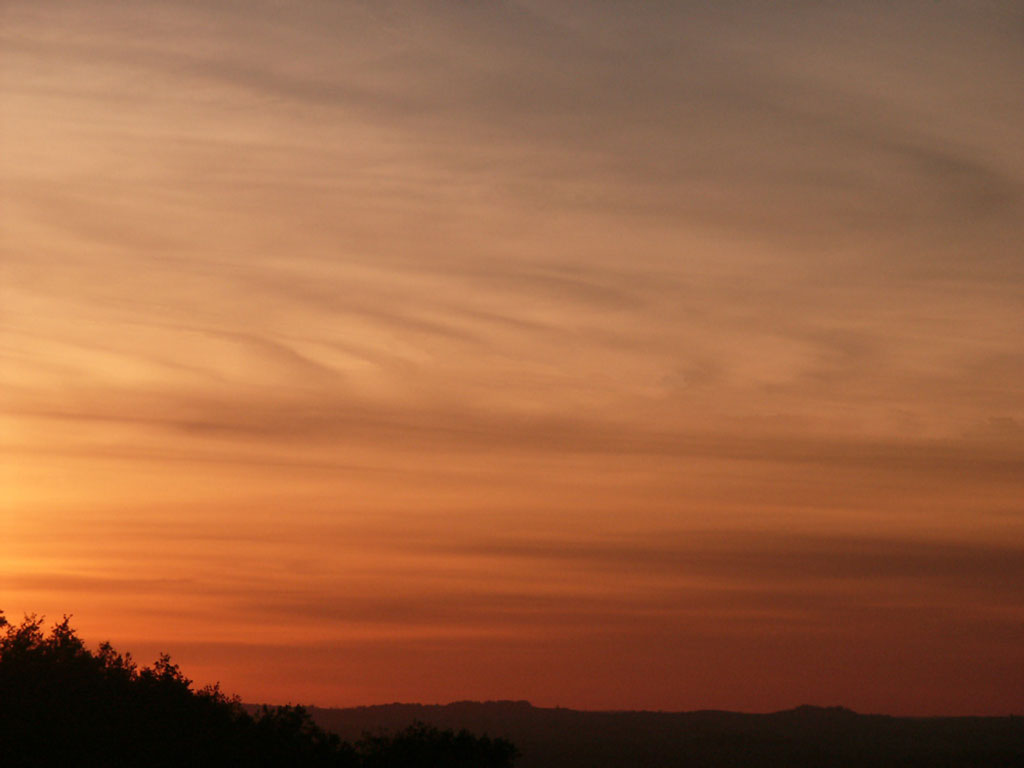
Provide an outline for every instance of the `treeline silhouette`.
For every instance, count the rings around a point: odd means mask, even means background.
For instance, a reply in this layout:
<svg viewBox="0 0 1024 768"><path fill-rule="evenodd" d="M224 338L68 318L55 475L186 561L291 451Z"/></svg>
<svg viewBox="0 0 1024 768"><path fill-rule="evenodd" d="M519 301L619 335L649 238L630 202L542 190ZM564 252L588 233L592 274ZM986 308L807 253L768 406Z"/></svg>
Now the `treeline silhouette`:
<svg viewBox="0 0 1024 768"><path fill-rule="evenodd" d="M42 619L29 615L18 625L8 622L0 610L0 767L102 765L106 766L160 768L164 766L274 766L364 768L509 768L518 755L511 741L417 723L397 732L379 732L348 742L316 725L302 706L261 707L251 712L235 697L228 697L216 686L196 689L166 654L150 666L140 666L105 642L93 653L76 634L67 616L45 634Z"/></svg>

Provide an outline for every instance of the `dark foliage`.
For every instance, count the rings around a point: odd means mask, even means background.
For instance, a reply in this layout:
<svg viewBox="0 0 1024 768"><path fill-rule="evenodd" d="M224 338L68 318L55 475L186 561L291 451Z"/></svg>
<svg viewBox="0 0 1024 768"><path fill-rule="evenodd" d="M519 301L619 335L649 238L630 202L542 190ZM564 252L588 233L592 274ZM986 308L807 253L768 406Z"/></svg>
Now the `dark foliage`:
<svg viewBox="0 0 1024 768"><path fill-rule="evenodd" d="M249 713L236 698L226 697L216 686L196 690L169 657L163 654L152 666L138 667L129 654L121 655L107 642L91 653L76 635L66 617L44 635L41 619L30 615L19 625L8 624L0 611L0 764L8 768L23 766L107 765L125 768L175 766L341 766L345 768L509 768L517 755L511 742L444 730L420 724L394 734L368 735L353 745L317 727L302 706L266 707Z"/></svg>
<svg viewBox="0 0 1024 768"><path fill-rule="evenodd" d="M481 766L511 766L517 756L516 748L508 740L474 736L464 729L456 733L451 730L443 731L422 722L418 722L396 734L365 735L357 744L358 751L366 768L419 768L423 766L451 766L455 768L477 768Z"/></svg>

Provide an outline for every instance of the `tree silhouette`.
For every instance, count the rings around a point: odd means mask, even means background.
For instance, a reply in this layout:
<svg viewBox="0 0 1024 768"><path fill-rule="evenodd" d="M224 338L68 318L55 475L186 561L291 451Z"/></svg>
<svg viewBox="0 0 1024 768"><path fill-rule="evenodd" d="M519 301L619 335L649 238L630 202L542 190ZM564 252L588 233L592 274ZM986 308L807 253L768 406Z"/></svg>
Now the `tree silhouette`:
<svg viewBox="0 0 1024 768"><path fill-rule="evenodd" d="M418 768L429 765L448 766L452 768L476 768L480 766L492 766L502 768L512 765L518 755L516 748L508 740L477 737L465 730L458 731L442 730L421 722L416 722L403 731L393 734L366 735L356 744L365 768Z"/></svg>
<svg viewBox="0 0 1024 768"><path fill-rule="evenodd" d="M45 635L42 618L29 614L18 626L8 622L0 610L0 764L6 767L91 765L160 767L167 766L328 766L347 768L399 768L413 765L424 768L509 768L518 753L508 741L416 726L395 735L368 736L354 746L316 726L305 709L299 706L263 707L250 715L236 697L228 697L215 685L196 690L168 655L162 655L150 666L139 667L128 654L120 654L107 642L91 653L75 633L67 615Z"/></svg>

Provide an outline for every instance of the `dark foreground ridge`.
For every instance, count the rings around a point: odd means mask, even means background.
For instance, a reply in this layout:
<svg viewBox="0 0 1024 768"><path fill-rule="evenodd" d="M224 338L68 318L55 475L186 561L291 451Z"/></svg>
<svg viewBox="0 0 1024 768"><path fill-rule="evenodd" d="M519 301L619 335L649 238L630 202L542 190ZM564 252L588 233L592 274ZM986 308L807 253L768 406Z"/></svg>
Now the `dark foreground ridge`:
<svg viewBox="0 0 1024 768"><path fill-rule="evenodd" d="M901 718L879 715L862 715L844 708L803 707L771 714L745 714L716 711L676 713L654 712L592 712L532 707L528 702L500 701L496 702L461 702L443 705L396 704L345 709L310 709L311 717L322 727L347 738L376 728L396 728L415 720L443 728L463 728L509 738L522 752L517 768L775 768L847 768L892 767L911 768L1006 768L1024 765L1024 717Z"/></svg>
<svg viewBox="0 0 1024 768"><path fill-rule="evenodd" d="M177 766L333 766L343 768L511 768L521 748L520 768L569 768L772 767L869 768L873 766L976 768L1024 766L1024 718L901 718L857 714L846 709L806 707L764 716L721 712L593 712L536 708L525 702L463 702L441 706L399 704L349 709L246 706L213 687L197 691L167 655L142 668L107 644L89 652L65 619L45 634L40 620L29 616L18 626L8 624L0 611L0 767L102 765L123 768Z"/></svg>
<svg viewBox="0 0 1024 768"><path fill-rule="evenodd" d="M166 654L150 667L140 667L106 643L91 653L71 629L67 617L45 635L40 620L29 616L19 625L9 625L0 611L0 764L3 768L93 766L116 768L296 767L377 768L511 768L517 751L508 741L407 723L397 733L374 732L348 742L319 728L302 707L261 707L250 710L215 687L196 690Z"/></svg>

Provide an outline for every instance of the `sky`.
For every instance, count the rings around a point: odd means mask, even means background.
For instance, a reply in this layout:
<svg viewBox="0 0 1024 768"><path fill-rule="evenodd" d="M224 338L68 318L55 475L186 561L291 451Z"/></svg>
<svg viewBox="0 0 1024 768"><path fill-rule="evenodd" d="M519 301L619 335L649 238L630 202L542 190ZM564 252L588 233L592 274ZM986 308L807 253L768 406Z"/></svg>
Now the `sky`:
<svg viewBox="0 0 1024 768"><path fill-rule="evenodd" d="M9 616L69 614L88 643L107 639L145 662L166 650L198 684L216 681L245 700L330 706L507 698L575 708L770 711L809 703L896 714L1024 714L1024 6L1016 2L555 2L548 0L477 2L139 2L0 0L0 606Z"/></svg>

